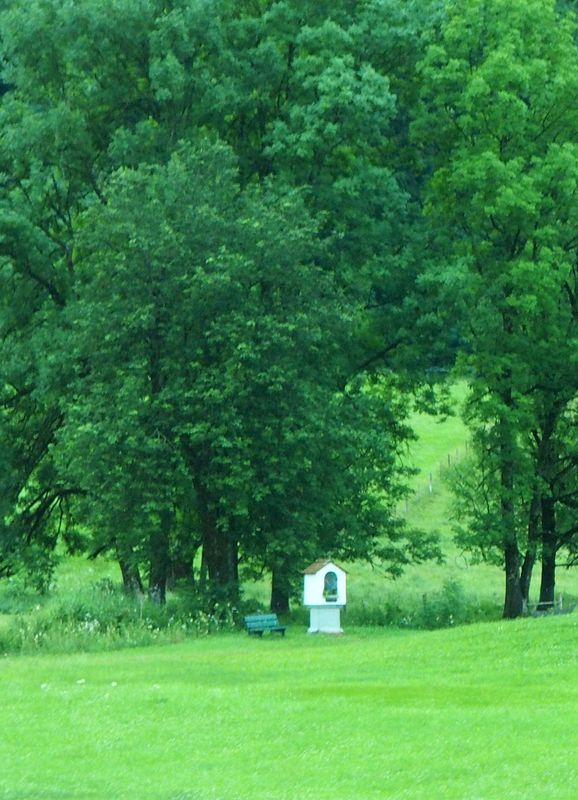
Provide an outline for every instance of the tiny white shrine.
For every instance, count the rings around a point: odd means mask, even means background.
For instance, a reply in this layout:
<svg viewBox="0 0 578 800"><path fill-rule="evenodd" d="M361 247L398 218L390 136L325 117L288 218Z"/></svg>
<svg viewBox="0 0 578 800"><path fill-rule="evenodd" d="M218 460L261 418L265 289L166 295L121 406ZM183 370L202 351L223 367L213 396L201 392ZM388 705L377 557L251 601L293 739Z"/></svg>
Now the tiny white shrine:
<svg viewBox="0 0 578 800"><path fill-rule="evenodd" d="M309 633L319 632L324 633L342 633L340 614L346 603L346 571L329 559L320 559L309 566L303 571L304 577L304 596L303 605L310 608L310 618Z"/></svg>

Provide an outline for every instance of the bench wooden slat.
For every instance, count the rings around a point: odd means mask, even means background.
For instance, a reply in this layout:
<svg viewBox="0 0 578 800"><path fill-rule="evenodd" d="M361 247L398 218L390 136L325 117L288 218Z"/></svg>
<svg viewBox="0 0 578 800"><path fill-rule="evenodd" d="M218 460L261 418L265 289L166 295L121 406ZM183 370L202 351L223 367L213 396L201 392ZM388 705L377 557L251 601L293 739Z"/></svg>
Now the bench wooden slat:
<svg viewBox="0 0 578 800"><path fill-rule="evenodd" d="M286 628L285 626L280 625L276 614L256 614L254 615L248 615L244 617L245 625L249 634L253 634L261 636L263 635L264 631L269 631L272 633L279 633L284 636Z"/></svg>

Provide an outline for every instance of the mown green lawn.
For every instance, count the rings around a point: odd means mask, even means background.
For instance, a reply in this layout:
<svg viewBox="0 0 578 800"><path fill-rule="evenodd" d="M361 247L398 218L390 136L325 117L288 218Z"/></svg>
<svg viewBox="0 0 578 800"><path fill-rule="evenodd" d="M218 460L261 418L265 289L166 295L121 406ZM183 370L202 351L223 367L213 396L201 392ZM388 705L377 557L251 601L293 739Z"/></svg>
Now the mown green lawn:
<svg viewBox="0 0 578 800"><path fill-rule="evenodd" d="M342 637L309 636L293 625L286 638L249 639L245 634L223 634L168 647L78 656L8 657L0 661L0 704L3 712L0 739L0 799L25 800L68 798L178 800L432 800L575 800L578 782L578 615L480 625L431 633L351 629Z"/></svg>

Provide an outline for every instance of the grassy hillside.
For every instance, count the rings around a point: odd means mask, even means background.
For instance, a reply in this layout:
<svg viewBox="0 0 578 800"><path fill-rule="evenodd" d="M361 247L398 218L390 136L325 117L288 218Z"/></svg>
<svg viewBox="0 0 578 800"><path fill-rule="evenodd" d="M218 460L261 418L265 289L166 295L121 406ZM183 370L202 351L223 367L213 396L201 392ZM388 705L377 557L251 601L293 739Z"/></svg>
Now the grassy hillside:
<svg viewBox="0 0 578 800"><path fill-rule="evenodd" d="M444 564L430 563L408 568L405 575L387 588L389 595L407 597L423 597L441 591L444 585L458 584L469 597L488 607L493 605L499 615L503 594L503 577L500 570L490 566L475 563L470 555L460 551L453 543L453 521L451 516L452 496L448 481L452 466L466 458L468 453L468 432L460 416L460 409L466 395L466 385L457 385L453 394L455 416L435 417L425 414L415 415L411 421L417 438L408 455L408 462L419 471L412 480L413 496L399 508L399 514L411 524L426 531L435 531L440 535L444 557Z"/></svg>
<svg viewBox="0 0 578 800"><path fill-rule="evenodd" d="M401 504L397 512L411 524L426 531L435 531L440 535L444 557L444 564L430 563L409 567L402 577L393 582L364 565L352 565L349 597L352 610L364 603L374 606L391 604L415 613L421 603L440 602L451 605L457 592L457 602L468 606L474 618L498 618L501 614L504 591L504 574L500 568L476 562L471 554L460 551L453 542L452 495L449 485L451 467L468 457L468 432L460 416L461 407L466 397L466 385L458 384L453 393L455 416L435 418L424 414L414 416L411 422L417 437L408 454L408 463L418 470L411 483L414 494L406 503ZM557 572L557 596L562 595L567 607L574 605L578 597L578 572L560 568ZM538 563L535 568L530 600L537 600L539 590L540 568Z"/></svg>
<svg viewBox="0 0 578 800"><path fill-rule="evenodd" d="M364 563L344 564L349 572L348 591L348 613L351 620L362 623L373 622L379 623L406 620L411 623L421 611L424 603L452 603L452 590L458 589L463 601L472 608L478 608L480 617L500 618L503 595L503 575L498 568L473 563L470 556L459 551L453 543L452 522L450 515L452 496L447 484L448 469L467 456L468 433L459 415L460 405L466 397L465 385L457 385L453 394L456 415L448 417L435 417L424 414L414 414L411 423L417 437L406 456L408 464L417 470L417 474L411 479L412 497L398 506L398 514L414 526L440 534L444 556L444 564L428 563L407 568L403 576L393 581L378 568L374 569ZM265 604L268 600L269 586L264 582L246 587L247 595Z"/></svg>
<svg viewBox="0 0 578 800"><path fill-rule="evenodd" d="M293 625L285 638L250 639L244 633L209 637L176 646L93 655L4 658L0 663L0 703L4 713L0 746L0 799L33 800L43 798L75 800L291 800L521 800L575 800L578 692L576 685L578 618L572 616L481 625L430 633L358 628L341 637L308 636Z"/></svg>

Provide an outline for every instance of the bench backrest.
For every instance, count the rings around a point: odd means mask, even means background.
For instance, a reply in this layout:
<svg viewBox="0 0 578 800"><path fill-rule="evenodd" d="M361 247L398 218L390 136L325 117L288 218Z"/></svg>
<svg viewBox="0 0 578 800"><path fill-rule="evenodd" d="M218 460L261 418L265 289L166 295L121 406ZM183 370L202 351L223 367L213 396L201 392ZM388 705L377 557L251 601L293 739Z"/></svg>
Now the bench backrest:
<svg viewBox="0 0 578 800"><path fill-rule="evenodd" d="M265 629L277 627L280 625L276 614L257 614L255 615L249 615L244 617L244 621L247 629Z"/></svg>

